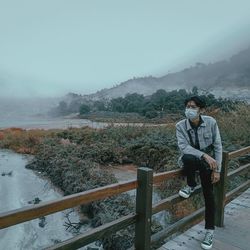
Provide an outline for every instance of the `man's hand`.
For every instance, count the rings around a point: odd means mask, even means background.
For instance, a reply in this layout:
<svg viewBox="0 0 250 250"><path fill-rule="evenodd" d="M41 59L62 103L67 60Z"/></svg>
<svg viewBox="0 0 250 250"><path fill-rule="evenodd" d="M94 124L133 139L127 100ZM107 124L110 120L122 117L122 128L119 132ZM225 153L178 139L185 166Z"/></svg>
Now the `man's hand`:
<svg viewBox="0 0 250 250"><path fill-rule="evenodd" d="M217 166L217 164L216 160L207 154L205 154L201 157L203 157L205 161L209 164L211 170L215 170Z"/></svg>
<svg viewBox="0 0 250 250"><path fill-rule="evenodd" d="M213 171L211 176L211 180L213 184L219 181L220 179L220 173L218 172Z"/></svg>

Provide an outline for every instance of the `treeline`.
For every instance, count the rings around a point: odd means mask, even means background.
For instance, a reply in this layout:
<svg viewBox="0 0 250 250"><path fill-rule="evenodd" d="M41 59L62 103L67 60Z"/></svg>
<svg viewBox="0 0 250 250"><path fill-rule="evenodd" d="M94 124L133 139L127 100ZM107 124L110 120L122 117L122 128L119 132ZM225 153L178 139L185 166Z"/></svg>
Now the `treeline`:
<svg viewBox="0 0 250 250"><path fill-rule="evenodd" d="M224 111L228 111L232 110L239 101L234 101L229 99L221 98L217 98L212 94L208 92L200 93L201 91L196 87L194 87L191 92L184 89L175 90L168 92L162 89L158 90L150 96L144 96L138 93L128 94L124 97L120 97L109 100L88 101L83 103L79 100L78 101L74 100L68 104L68 106L66 102L61 102L57 108L57 113L63 115L68 114L74 112L78 112L82 115L92 112L101 111L115 112L124 113L137 113L149 119L154 118L163 114L178 113L182 113L184 108L183 104L186 98L199 94L206 102L209 109L219 108Z"/></svg>

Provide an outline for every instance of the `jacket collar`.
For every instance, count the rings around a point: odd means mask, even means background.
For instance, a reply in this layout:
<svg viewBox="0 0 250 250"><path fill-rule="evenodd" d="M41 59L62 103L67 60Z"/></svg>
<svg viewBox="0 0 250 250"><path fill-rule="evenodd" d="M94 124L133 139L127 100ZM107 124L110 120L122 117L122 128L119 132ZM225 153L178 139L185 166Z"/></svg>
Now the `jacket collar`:
<svg viewBox="0 0 250 250"><path fill-rule="evenodd" d="M189 119L186 119L186 126L187 130L192 130L193 129L190 123ZM200 125L198 126L205 127L206 125L206 124L202 118L201 114L200 116Z"/></svg>

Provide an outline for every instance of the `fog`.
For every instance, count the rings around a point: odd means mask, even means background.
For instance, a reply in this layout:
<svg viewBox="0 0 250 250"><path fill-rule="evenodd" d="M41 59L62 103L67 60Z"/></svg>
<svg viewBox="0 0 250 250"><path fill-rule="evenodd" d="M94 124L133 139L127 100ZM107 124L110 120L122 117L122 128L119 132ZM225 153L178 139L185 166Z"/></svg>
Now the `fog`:
<svg viewBox="0 0 250 250"><path fill-rule="evenodd" d="M163 0L155 1L122 1L110 0L104 1L48 1L17 0L7 1L0 0L0 88L1 86L0 97L45 97L60 96L70 92L82 94L88 94L104 88L108 88L134 77L141 77L150 75L161 76L176 71L194 64L198 61L207 63L226 58L249 45L250 37L250 32L249 28L250 18L249 12L250 4L249 0L241 0L202 1L198 0L180 1Z"/></svg>

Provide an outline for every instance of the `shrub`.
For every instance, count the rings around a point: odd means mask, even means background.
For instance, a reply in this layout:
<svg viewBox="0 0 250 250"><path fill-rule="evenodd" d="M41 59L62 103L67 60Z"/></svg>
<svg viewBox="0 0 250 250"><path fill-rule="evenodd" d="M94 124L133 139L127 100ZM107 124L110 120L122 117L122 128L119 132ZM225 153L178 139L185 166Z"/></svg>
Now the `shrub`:
<svg viewBox="0 0 250 250"><path fill-rule="evenodd" d="M79 113L81 114L85 114L90 112L90 107L89 106L85 104L81 104L80 108L79 109Z"/></svg>

